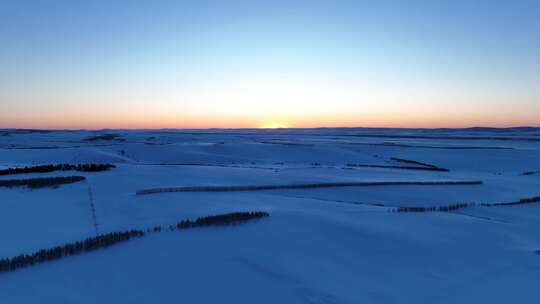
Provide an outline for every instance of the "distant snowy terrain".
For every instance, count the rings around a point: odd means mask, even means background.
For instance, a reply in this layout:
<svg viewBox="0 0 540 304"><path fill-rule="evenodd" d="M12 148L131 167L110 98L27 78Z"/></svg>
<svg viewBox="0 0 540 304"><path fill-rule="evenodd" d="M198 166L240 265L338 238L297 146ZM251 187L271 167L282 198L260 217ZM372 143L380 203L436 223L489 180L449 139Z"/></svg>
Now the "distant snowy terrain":
<svg viewBox="0 0 540 304"><path fill-rule="evenodd" d="M212 303L533 303L539 298L540 264L540 203L490 206L486 204L508 203L540 196L540 129L530 128L500 129L478 128L457 130L375 129L354 129L202 130L140 130L64 131L0 130L0 169L47 164L111 163L117 168L102 172L75 172L61 171L0 176L0 180L79 175L87 178L84 182L39 189L0 187L0 259L83 239L95 235L90 200L94 203L97 222L101 233L175 223L183 219L229 212L259 210L269 212L271 217L233 227L213 227L156 234L102 250L0 274L0 303L154 303L167 302ZM473 180L483 183L471 185L391 185L237 191L182 192L135 195L138 190L168 187L205 187L209 189L242 186L317 184L365 182L439 182ZM466 208L448 212L394 212L400 207L435 207L469 203Z"/></svg>

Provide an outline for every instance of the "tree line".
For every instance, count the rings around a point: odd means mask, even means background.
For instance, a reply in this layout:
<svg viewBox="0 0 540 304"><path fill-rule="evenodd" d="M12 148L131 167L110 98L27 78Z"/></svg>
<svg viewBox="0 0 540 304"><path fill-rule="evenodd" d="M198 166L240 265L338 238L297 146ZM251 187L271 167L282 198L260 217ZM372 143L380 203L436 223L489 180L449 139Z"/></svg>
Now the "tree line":
<svg viewBox="0 0 540 304"><path fill-rule="evenodd" d="M0 176L7 175L21 174L32 173L47 173L57 171L69 171L90 172L94 172L107 171L117 166L110 164L48 164L46 165L29 166L14 168L9 168L0 170Z"/></svg>
<svg viewBox="0 0 540 304"><path fill-rule="evenodd" d="M27 267L72 256L105 248L136 238L140 238L151 232L156 233L160 232L165 229L162 225L145 231L141 230L133 230L109 233L87 238L85 240L54 247L46 249L42 249L30 254L23 254L10 258L0 259L0 272L8 272ZM200 227L237 225L252 220L269 216L269 213L262 211L255 211L251 212L237 212L225 214L200 217L195 220L184 220L174 225L168 225L169 230L185 230Z"/></svg>
<svg viewBox="0 0 540 304"><path fill-rule="evenodd" d="M89 141L89 142L102 140L105 141L118 140L123 141L125 140L121 138L120 139L121 135L115 134L101 134L103 135L99 135L87 137L82 140L85 141Z"/></svg>
<svg viewBox="0 0 540 304"><path fill-rule="evenodd" d="M58 186L62 184L69 184L74 183L85 180L86 178L82 176L63 176L61 177L34 178L28 179L1 180L0 181L0 187L6 187L10 188L15 187L23 187L25 186L29 188L38 189L36 188L53 187Z"/></svg>
<svg viewBox="0 0 540 304"><path fill-rule="evenodd" d="M142 237L145 232L138 230L132 230L124 232L114 232L85 239L84 241L79 241L47 249L43 249L31 254L22 254L11 258L7 258L0 260L0 272L6 272L15 270L46 262L60 259L64 257L71 256L111 246L118 243L126 241L135 237Z"/></svg>
<svg viewBox="0 0 540 304"><path fill-rule="evenodd" d="M449 172L449 170L444 168L432 167L407 166L389 165L380 165L360 164L356 164L350 163L345 165L348 167L352 167L373 168L392 169L413 170L428 171L445 172Z"/></svg>
<svg viewBox="0 0 540 304"><path fill-rule="evenodd" d="M167 228L171 231L178 230L183 230L192 228L212 226L221 226L234 225L242 223L251 220L255 219L269 216L269 213L261 211L254 211L252 212L238 212L202 217L200 217L193 221L188 219L177 223L176 225L169 225L168 227L158 226L154 227L152 230L148 230L148 232L152 231L159 232Z"/></svg>
<svg viewBox="0 0 540 304"><path fill-rule="evenodd" d="M281 184L259 185L218 186L194 186L178 187L156 188L145 189L136 191L136 195L142 195L171 192L219 192L242 191L272 190L281 189L294 189L317 188L342 187L361 186L410 186L421 185L425 186L430 185L434 186L449 185L457 186L458 185L479 185L484 182L477 180L455 181L446 181L365 181L341 182L306 183L292 184Z"/></svg>
<svg viewBox="0 0 540 304"><path fill-rule="evenodd" d="M418 161L405 159L402 158L392 157L389 159L399 162L413 164L428 167L432 168L436 168L443 169L439 167L434 165ZM447 170L446 168L445 170Z"/></svg>
<svg viewBox="0 0 540 304"><path fill-rule="evenodd" d="M540 196L535 196L537 197L533 197L521 199L517 201L511 202L494 203L482 204L482 206L488 207L503 206L507 206L518 205L527 204L536 203L540 202Z"/></svg>
<svg viewBox="0 0 540 304"><path fill-rule="evenodd" d="M487 203L482 203L477 205L476 203L466 203L454 204L445 206L425 207L399 207L391 210L393 212L399 212L397 213L406 212L450 212L465 208L477 206L486 207L512 206L517 205L529 204L536 203L540 203L540 196L533 197L521 199L517 201L511 202Z"/></svg>
<svg viewBox="0 0 540 304"><path fill-rule="evenodd" d="M460 204L454 204L445 206L423 207L397 207L399 208L393 210L393 212L399 212L397 213L408 212L419 212L417 213L424 212L450 212L465 208L471 207L476 205L473 203L462 203Z"/></svg>

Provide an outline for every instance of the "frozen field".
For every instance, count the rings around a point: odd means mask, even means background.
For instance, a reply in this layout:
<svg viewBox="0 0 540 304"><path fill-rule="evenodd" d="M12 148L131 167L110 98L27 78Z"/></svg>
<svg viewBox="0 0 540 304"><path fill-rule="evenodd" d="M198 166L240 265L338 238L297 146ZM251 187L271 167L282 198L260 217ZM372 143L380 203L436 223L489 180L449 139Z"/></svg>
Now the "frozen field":
<svg viewBox="0 0 540 304"><path fill-rule="evenodd" d="M419 303L535 303L540 297L540 256L534 252L540 249L540 203L490 207L481 204L507 203L540 196L540 128L447 130L337 129L126 131L121 130L48 132L0 130L0 169L43 164L111 163L117 168L103 172L54 172L0 176L0 180L75 175L86 176L86 181L53 188L36 189L0 187L0 259L83 239L95 234L90 203L90 191L101 233L175 223L183 219L230 212L258 210L270 212L270 217L236 227L220 227L156 234L98 251L0 274L0 303ZM472 205L452 212L397 213L399 207L440 207L459 203ZM189 187L203 191L177 192L136 195L141 189ZM376 182L377 186L318 187L290 188L286 186L353 183ZM241 191L205 191L238 186ZM481 184L443 184L479 180ZM277 189L256 189L273 185L285 186ZM405 183L401 185L387 185L383 183Z"/></svg>

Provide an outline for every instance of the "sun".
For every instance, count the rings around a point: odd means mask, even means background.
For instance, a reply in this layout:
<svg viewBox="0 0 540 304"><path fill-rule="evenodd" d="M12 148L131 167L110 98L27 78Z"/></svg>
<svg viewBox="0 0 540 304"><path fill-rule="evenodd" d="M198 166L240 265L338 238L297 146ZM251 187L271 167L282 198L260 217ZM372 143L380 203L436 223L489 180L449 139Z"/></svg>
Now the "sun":
<svg viewBox="0 0 540 304"><path fill-rule="evenodd" d="M279 122L268 122L270 123L266 123L260 126L260 128L267 129L273 129L288 128L288 126L283 123Z"/></svg>

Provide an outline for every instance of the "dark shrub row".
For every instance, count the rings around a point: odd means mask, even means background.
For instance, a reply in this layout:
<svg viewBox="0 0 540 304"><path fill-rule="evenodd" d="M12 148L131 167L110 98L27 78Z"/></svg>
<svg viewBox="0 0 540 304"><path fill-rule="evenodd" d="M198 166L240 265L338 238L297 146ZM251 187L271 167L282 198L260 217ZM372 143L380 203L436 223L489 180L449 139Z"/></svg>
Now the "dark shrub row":
<svg viewBox="0 0 540 304"><path fill-rule="evenodd" d="M24 254L10 258L0 260L0 272L6 272L15 270L46 262L60 259L64 257L76 255L86 252L92 251L107 247L126 241L135 237L141 237L144 235L144 231L135 230L123 232L115 232L86 239L86 240L55 247L47 249L43 249L29 255Z"/></svg>
<svg viewBox="0 0 540 304"><path fill-rule="evenodd" d="M95 172L106 171L116 167L111 164L49 164L47 165L42 165L27 167L15 168L11 168L0 170L0 175L12 175L16 174L37 173L47 173L57 171L70 171L91 172Z"/></svg>
<svg viewBox="0 0 540 304"><path fill-rule="evenodd" d="M449 172L449 170L444 168L432 167L428 167L408 166L384 165L378 165L358 164L347 164L348 167L355 167L376 168L385 168L392 169L413 170L433 171L442 172Z"/></svg>
<svg viewBox="0 0 540 304"><path fill-rule="evenodd" d="M527 204L536 203L540 202L540 196L536 196L538 197L533 197L529 198L521 199L518 201L513 202L493 203L482 204L481 206L489 207L498 206L507 206L518 205Z"/></svg>
<svg viewBox="0 0 540 304"><path fill-rule="evenodd" d="M469 207L472 207L476 205L473 203L463 203L461 204L454 204L445 206L427 207L400 207L396 209L393 210L393 212L450 212Z"/></svg>
<svg viewBox="0 0 540 304"><path fill-rule="evenodd" d="M36 188L53 187L58 186L62 184L69 184L85 180L85 177L81 176L68 176L64 177L59 177L37 178L28 179L6 180L0 180L0 187L21 187L25 186L29 188Z"/></svg>
<svg viewBox="0 0 540 304"><path fill-rule="evenodd" d="M534 252L535 254L540 256L540 248L539 250L535 250Z"/></svg>
<svg viewBox="0 0 540 304"><path fill-rule="evenodd" d="M385 186L434 186L451 185L455 186L462 185L481 185L483 181L475 180L468 180L466 181L369 181L347 182L334 182L299 184L284 184L262 185L250 185L228 186L195 186L179 187L157 188L145 189L136 191L136 195L143 195L172 192L220 192L243 191L256 191L265 190L288 189L324 188L335 187L346 187Z"/></svg>
<svg viewBox="0 0 540 304"><path fill-rule="evenodd" d="M434 165L417 161L405 159L393 157L392 157L389 159L396 161L404 163L414 164L423 166L433 168L440 168Z"/></svg>
<svg viewBox="0 0 540 304"><path fill-rule="evenodd" d="M0 272L8 272L42 263L97 250L109 247L119 243L127 241L134 238L139 238L145 236L145 232L141 230L131 230L122 232L113 232L88 238L83 241L79 241L47 249L43 249L31 254L23 254L10 258L0 259ZM174 225L167 226L169 230L183 230L200 227L234 225L243 223L247 221L269 216L267 212L256 211L254 212L238 212L212 216L200 217L195 220L184 220ZM157 226L152 229L147 229L147 232L160 232L165 229L161 226Z"/></svg>
<svg viewBox="0 0 540 304"><path fill-rule="evenodd" d="M477 206L476 203L463 203L461 204L454 204L446 206L426 207L400 207L392 210L392 212L449 212L465 208ZM510 206L536 203L540 203L540 195L535 197L521 199L518 201L512 202L490 203L483 203L478 205L484 207Z"/></svg>
<svg viewBox="0 0 540 304"><path fill-rule="evenodd" d="M106 141L115 140L119 140L120 135L116 134L104 134L100 135L83 138L85 139L82 140L87 141L96 141L101 140Z"/></svg>
<svg viewBox="0 0 540 304"><path fill-rule="evenodd" d="M528 172L523 172L521 175L525 176L530 175L540 174L540 171L526 171Z"/></svg>
<svg viewBox="0 0 540 304"><path fill-rule="evenodd" d="M175 230L181 230L199 227L214 226L223 226L240 224L247 221L251 220L265 217L269 216L269 213L260 211L254 212L238 212L212 216L200 217L193 221L188 219L177 223L176 225L169 225L168 227L158 226L155 227L151 230L147 230L147 232L158 232L167 229L172 231Z"/></svg>

